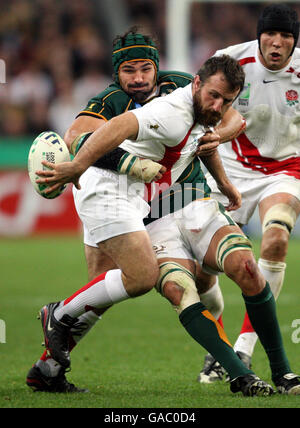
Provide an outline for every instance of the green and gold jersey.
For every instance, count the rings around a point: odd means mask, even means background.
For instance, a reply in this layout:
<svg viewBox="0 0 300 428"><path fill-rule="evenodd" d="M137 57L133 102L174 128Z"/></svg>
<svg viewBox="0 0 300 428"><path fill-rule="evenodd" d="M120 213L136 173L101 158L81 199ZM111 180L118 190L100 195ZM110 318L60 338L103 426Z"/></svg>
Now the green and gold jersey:
<svg viewBox="0 0 300 428"><path fill-rule="evenodd" d="M98 118L107 121L127 111L132 110L141 106L140 104L136 104L132 98L122 90L122 88L117 83L113 83L96 96L90 99L86 107L77 115L79 116L86 115ZM173 71L159 71L156 95L146 102L148 102L155 97L160 97L168 94L178 88L187 86L193 79L191 74Z"/></svg>
<svg viewBox="0 0 300 428"><path fill-rule="evenodd" d="M195 158L193 162L186 168L177 181L152 201L149 204L151 209L149 215L144 220L144 224L146 225L170 213L174 213L187 205L191 202L197 199L206 199L210 197L211 190L206 181L205 177L201 168L201 164L198 158Z"/></svg>

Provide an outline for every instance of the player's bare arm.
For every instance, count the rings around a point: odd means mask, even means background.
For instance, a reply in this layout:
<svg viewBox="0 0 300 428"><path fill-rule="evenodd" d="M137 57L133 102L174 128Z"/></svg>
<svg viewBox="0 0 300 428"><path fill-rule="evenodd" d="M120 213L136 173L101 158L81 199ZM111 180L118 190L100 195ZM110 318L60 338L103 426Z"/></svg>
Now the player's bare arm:
<svg viewBox="0 0 300 428"><path fill-rule="evenodd" d="M61 163L56 165L46 161L42 164L51 169L44 171L38 171L35 173L40 177L36 182L47 184L48 186L47 192L51 192L66 183L72 182L80 190L79 178L86 170L90 166L99 158L120 145L126 139L130 139L135 140L137 136L139 128L138 122L135 115L131 112L127 112L110 120L103 126L97 129L87 140L72 162Z"/></svg>
<svg viewBox="0 0 300 428"><path fill-rule="evenodd" d="M246 122L243 116L236 110L232 107L230 107L223 117L222 121L216 126L215 130L220 136L220 143L228 142L234 138L236 138L245 130L246 126Z"/></svg>
<svg viewBox="0 0 300 428"><path fill-rule="evenodd" d="M231 183L226 174L220 157L218 151L216 151L210 156L205 156L201 157L201 160L214 178L220 191L229 199L229 204L225 207L229 211L238 209L241 205L241 195L235 186Z"/></svg>
<svg viewBox="0 0 300 428"><path fill-rule="evenodd" d="M69 127L64 136L64 140L70 152L73 153L71 148L76 138L84 133L93 132L97 129L104 125L107 122L103 119L89 116L80 116L75 119L71 126Z"/></svg>

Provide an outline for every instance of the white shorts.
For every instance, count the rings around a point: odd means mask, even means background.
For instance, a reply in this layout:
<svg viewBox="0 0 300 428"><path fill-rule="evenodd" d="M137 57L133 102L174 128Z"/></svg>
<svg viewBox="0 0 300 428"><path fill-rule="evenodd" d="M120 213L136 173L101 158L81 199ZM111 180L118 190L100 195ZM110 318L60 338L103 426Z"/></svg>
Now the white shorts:
<svg viewBox="0 0 300 428"><path fill-rule="evenodd" d="M235 224L227 212L222 213L216 200L210 199L208 200L200 200L194 201L181 210L161 218L147 225L147 231L151 239L155 253L158 259L163 258L196 259L199 263L207 271L203 264L203 260L205 256L212 238L218 229L224 226ZM210 269L209 273L213 273Z"/></svg>
<svg viewBox="0 0 300 428"><path fill-rule="evenodd" d="M131 232L141 231L146 230L142 220L149 213L149 206L143 198L144 192L144 184L125 175L120 175L113 172L93 167L90 167L80 178L81 190L77 190L73 185L73 191L75 206L78 214L83 224L84 236L84 243L88 245L96 247L98 243L116 236Z"/></svg>
<svg viewBox="0 0 300 428"><path fill-rule="evenodd" d="M237 223L244 225L248 223L259 203L268 196L279 193L288 193L294 196L300 200L300 180L284 174L270 176L264 175L260 177L246 178L240 178L232 176L229 178L242 195L242 205L238 210L229 212L230 214ZM228 200L218 189L215 181L209 173L206 176L208 185L211 189L211 197L217 200L226 206L228 204Z"/></svg>

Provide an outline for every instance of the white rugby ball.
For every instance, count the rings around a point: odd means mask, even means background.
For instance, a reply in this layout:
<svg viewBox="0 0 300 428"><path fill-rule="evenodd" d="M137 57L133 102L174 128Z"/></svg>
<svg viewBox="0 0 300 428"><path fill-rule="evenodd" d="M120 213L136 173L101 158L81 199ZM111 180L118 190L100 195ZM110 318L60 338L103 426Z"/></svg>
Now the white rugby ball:
<svg viewBox="0 0 300 428"><path fill-rule="evenodd" d="M58 196L66 189L66 185L61 186L60 188L50 193L46 194L44 192L47 186L44 184L36 183L36 179L40 178L36 174L36 170L45 170L49 169L41 163L45 160L55 164L71 161L70 156L67 146L61 137L57 133L50 131L46 131L37 136L30 148L28 158L28 171L31 182L36 192L45 198L50 199L56 198Z"/></svg>

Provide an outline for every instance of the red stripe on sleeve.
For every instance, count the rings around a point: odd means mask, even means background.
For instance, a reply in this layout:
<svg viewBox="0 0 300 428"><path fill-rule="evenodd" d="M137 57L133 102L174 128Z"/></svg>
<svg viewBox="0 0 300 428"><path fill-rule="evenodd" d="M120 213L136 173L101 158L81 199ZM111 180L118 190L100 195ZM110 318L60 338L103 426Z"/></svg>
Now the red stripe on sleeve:
<svg viewBox="0 0 300 428"><path fill-rule="evenodd" d="M241 66L245 65L249 63L255 63L256 61L255 57L245 57L247 58L243 58L239 60L239 62Z"/></svg>

